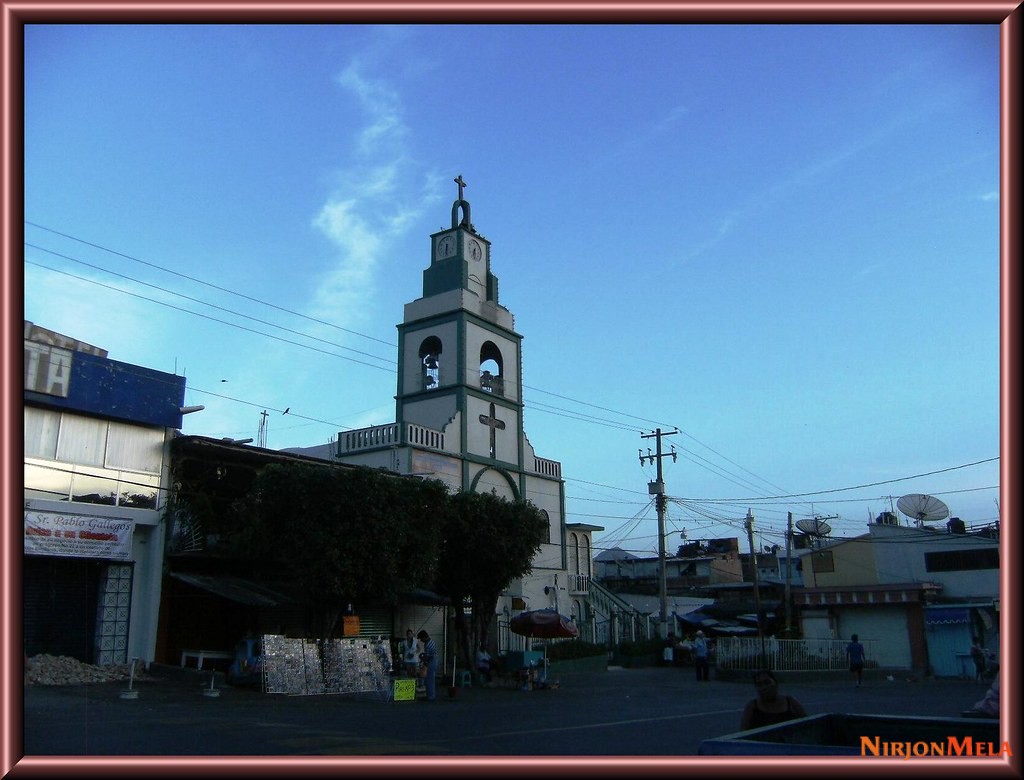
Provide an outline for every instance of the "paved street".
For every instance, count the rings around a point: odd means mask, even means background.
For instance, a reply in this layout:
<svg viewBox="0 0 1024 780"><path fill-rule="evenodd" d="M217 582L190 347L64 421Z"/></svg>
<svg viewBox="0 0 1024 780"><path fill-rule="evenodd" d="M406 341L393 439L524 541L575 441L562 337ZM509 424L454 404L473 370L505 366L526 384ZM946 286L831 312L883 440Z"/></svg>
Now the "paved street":
<svg viewBox="0 0 1024 780"><path fill-rule="evenodd" d="M612 669L606 672L564 674L558 689L527 692L509 688L466 688L450 699L441 684L437 702L389 702L350 696L281 696L219 685L220 697L203 696L210 675L153 666L150 679L134 682L139 698L126 701L119 696L126 682L58 687L32 686L25 691L24 726L26 755L289 756L696 756L701 740L736 732L743 704L754 695L751 683L714 680L698 684L690 668ZM987 685L966 681L867 680L859 690L845 677L835 681L783 681L782 691L798 698L810 714L837 712L954 717L982 697Z"/></svg>

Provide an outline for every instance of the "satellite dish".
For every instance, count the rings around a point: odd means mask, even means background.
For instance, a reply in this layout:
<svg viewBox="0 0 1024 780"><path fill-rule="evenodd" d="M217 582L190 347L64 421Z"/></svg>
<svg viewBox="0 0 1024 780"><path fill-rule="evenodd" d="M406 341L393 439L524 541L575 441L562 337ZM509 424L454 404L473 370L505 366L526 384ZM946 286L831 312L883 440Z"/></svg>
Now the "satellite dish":
<svg viewBox="0 0 1024 780"><path fill-rule="evenodd" d="M925 522L942 520L949 516L949 510L945 503L935 497L924 494L908 494L897 500L897 508L906 515L915 519L919 526Z"/></svg>
<svg viewBox="0 0 1024 780"><path fill-rule="evenodd" d="M828 523L817 518L802 518L795 523L796 527L803 532L813 536L826 536L832 529Z"/></svg>

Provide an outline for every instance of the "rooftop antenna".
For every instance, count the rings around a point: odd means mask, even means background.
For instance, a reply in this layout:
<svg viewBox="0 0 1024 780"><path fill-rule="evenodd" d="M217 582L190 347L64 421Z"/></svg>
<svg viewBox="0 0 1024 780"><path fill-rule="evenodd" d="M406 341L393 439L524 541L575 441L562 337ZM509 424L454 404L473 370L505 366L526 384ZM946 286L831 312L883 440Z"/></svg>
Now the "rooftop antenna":
<svg viewBox="0 0 1024 780"><path fill-rule="evenodd" d="M832 531L831 527L824 519L819 516L811 518L804 518L797 520L795 524L796 528L811 538L811 543L812 547L817 546L815 540L818 538L826 536Z"/></svg>
<svg viewBox="0 0 1024 780"><path fill-rule="evenodd" d="M914 519L918 528L925 528L924 523L942 520L949 516L949 510L945 503L933 496L915 493L902 496L897 502L897 508L906 515Z"/></svg>

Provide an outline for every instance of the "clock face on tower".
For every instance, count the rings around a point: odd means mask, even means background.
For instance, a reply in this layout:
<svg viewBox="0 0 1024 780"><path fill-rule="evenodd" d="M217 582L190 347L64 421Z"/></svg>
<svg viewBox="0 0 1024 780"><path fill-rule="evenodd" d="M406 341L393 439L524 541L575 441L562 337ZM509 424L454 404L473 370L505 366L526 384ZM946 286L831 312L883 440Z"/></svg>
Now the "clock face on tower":
<svg viewBox="0 0 1024 780"><path fill-rule="evenodd" d="M475 240L470 240L468 247L468 253L472 260L479 261L482 256L482 248L479 242Z"/></svg>
<svg viewBox="0 0 1024 780"><path fill-rule="evenodd" d="M453 235L449 234L441 237L438 241L437 246L437 258L445 258L454 254L455 248L455 240Z"/></svg>

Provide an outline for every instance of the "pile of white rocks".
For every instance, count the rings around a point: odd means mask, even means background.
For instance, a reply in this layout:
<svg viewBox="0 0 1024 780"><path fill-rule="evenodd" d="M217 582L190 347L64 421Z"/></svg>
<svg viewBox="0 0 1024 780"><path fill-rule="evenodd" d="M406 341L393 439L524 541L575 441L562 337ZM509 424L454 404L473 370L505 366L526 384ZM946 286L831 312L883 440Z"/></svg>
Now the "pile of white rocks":
<svg viewBox="0 0 1024 780"><path fill-rule="evenodd" d="M40 654L27 659L25 679L25 685L61 686L120 681L128 681L131 676L131 667L129 663L104 666L91 665L67 656L56 656L45 654ZM137 661L135 665L134 680L147 679L142 663Z"/></svg>

